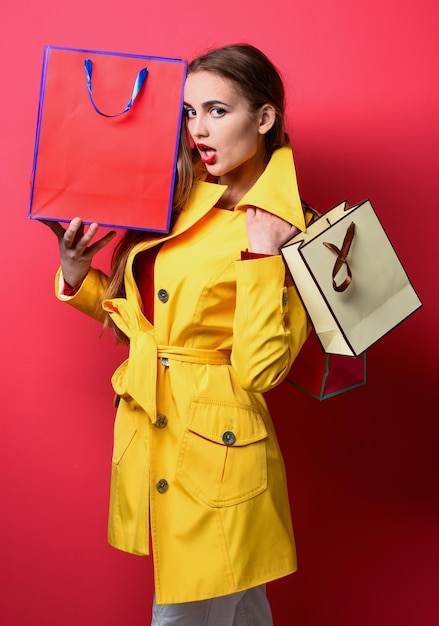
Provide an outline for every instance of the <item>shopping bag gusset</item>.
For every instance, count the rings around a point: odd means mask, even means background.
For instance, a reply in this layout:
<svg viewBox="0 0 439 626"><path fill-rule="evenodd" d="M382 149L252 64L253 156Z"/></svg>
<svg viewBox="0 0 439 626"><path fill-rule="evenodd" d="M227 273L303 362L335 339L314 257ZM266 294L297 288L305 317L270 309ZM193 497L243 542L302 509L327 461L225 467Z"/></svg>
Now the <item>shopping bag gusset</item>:
<svg viewBox="0 0 439 626"><path fill-rule="evenodd" d="M293 363L285 380L289 383L319 400L324 400L365 385L366 381L366 351L358 357L325 353L313 329Z"/></svg>
<svg viewBox="0 0 439 626"><path fill-rule="evenodd" d="M30 218L67 222L79 215L85 223L95 222L106 226L165 232L169 229L178 145L183 113L183 89L187 66L185 60L47 46L44 53L31 188Z"/></svg>
<svg viewBox="0 0 439 626"><path fill-rule="evenodd" d="M309 226L305 233L300 233L280 249L313 325L317 336L325 352L331 354L357 357L422 306L421 302L370 202L368 200L351 207L345 201L321 216Z"/></svg>

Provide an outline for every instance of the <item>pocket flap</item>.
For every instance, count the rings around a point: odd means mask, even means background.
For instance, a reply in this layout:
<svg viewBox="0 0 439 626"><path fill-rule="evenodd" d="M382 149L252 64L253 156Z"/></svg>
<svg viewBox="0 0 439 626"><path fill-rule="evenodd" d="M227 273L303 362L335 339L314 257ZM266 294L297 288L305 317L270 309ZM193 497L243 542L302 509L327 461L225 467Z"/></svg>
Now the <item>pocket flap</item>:
<svg viewBox="0 0 439 626"><path fill-rule="evenodd" d="M187 429L215 443L236 446L244 446L264 439L268 436L265 424L259 411L253 407L237 402L221 402L204 398L194 399L190 404L189 419Z"/></svg>

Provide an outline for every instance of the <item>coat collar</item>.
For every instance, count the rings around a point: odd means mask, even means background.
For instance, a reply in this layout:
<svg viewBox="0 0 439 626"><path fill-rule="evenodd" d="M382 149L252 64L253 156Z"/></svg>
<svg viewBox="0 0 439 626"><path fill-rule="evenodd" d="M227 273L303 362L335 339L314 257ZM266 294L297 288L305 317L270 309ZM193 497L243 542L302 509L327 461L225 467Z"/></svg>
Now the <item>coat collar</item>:
<svg viewBox="0 0 439 626"><path fill-rule="evenodd" d="M242 209L248 206L256 206L282 218L295 226L302 231L306 230L305 218L299 193L292 151L290 147L283 147L274 152L265 170L253 186L236 205L235 209Z"/></svg>
<svg viewBox="0 0 439 626"><path fill-rule="evenodd" d="M236 205L235 210L243 210L248 206L255 206L274 214L291 223L302 231L306 231L305 220L297 183L292 151L291 147L283 147L274 152L265 170L253 186ZM160 237L140 243L134 247L129 256L127 267L131 273L132 264L136 255L140 252L171 239L186 231L195 224L214 207L226 189L227 185L215 184L206 181L207 174L204 172L195 182L190 198L181 212L171 232Z"/></svg>
<svg viewBox="0 0 439 626"><path fill-rule="evenodd" d="M244 209L248 206L256 206L284 219L298 228L302 231L306 230L304 214L298 188L292 150L289 146L275 150L265 170L256 182L237 204L235 210ZM195 193L191 199L196 206L203 202L204 189L196 186ZM216 202L228 186L217 185L221 193L211 195L217 195ZM199 186L207 183L200 182L208 177L205 172L198 182ZM187 209L192 210L192 202L189 202Z"/></svg>
<svg viewBox="0 0 439 626"><path fill-rule="evenodd" d="M275 150L266 168L257 181L237 204L235 210L244 209L248 206L256 206L276 215L291 223L302 231L306 231L304 214L298 188L292 150L289 146ZM161 238L155 239L153 244L166 241L185 231L192 226L210 210L216 204L227 188L227 185L215 184L206 181L207 175L204 171L196 180L190 198L181 212L172 231ZM145 249L145 244L139 244L140 249ZM136 252L140 250L136 247Z"/></svg>

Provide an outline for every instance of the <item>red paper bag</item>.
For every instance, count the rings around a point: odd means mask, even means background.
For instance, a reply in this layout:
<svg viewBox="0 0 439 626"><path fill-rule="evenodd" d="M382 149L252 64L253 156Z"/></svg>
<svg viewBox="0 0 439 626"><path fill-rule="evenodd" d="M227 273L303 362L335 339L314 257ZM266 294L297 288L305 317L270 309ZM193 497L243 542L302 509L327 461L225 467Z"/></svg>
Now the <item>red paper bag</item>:
<svg viewBox="0 0 439 626"><path fill-rule="evenodd" d="M326 399L362 385L366 384L366 355L364 351L360 357L336 355L325 353L314 330L313 330L295 360L285 380L320 400Z"/></svg>
<svg viewBox="0 0 439 626"><path fill-rule="evenodd" d="M32 179L30 218L67 222L79 215L85 223L96 222L105 226L167 232L169 228L179 135L181 126L183 89L187 64L182 60L54 47L48 46L44 52L43 68Z"/></svg>

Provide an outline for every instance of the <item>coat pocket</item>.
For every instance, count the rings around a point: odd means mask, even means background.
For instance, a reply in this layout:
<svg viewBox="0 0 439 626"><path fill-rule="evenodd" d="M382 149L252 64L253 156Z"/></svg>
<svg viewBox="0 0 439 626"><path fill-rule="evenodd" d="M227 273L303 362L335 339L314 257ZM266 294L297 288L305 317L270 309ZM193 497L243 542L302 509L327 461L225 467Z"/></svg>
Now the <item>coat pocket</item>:
<svg viewBox="0 0 439 626"><path fill-rule="evenodd" d="M267 487L267 469L266 446L267 431L261 414L253 407L238 402L220 402L207 399L192 400L189 409L189 418L179 455L177 470L179 478L189 492L210 506L215 507L224 507L239 504L263 492Z"/></svg>

